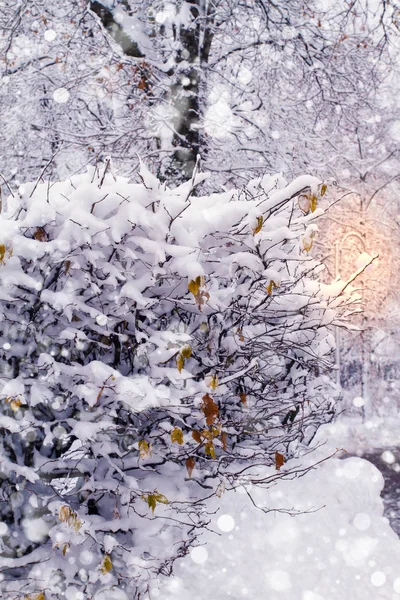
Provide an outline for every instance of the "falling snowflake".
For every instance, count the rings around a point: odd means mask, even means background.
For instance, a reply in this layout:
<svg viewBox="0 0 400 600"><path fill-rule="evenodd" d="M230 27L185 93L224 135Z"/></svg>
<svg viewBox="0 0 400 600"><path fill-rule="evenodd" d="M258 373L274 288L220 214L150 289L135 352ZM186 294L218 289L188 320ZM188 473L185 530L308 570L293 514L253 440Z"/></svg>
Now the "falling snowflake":
<svg viewBox="0 0 400 600"><path fill-rule="evenodd" d="M353 405L356 407L360 407L364 406L365 403L363 398L361 397L355 397L353 400Z"/></svg>
<svg viewBox="0 0 400 600"><path fill-rule="evenodd" d="M219 529L224 532L228 532L232 531L235 525L235 522L232 516L226 514L219 516L217 523Z"/></svg>
<svg viewBox="0 0 400 600"><path fill-rule="evenodd" d="M53 94L53 98L56 103L62 104L68 102L70 95L69 91L66 88L62 87L56 89Z"/></svg>
<svg viewBox="0 0 400 600"><path fill-rule="evenodd" d="M386 579L386 575L381 571L375 571L371 576L371 582L373 586L377 587L381 587L385 583Z"/></svg>
<svg viewBox="0 0 400 600"><path fill-rule="evenodd" d="M208 557L208 553L205 547L194 547L190 552L190 556L194 563L199 564L203 564L207 561Z"/></svg>
<svg viewBox="0 0 400 600"><path fill-rule="evenodd" d="M44 32L44 37L46 41L50 42L55 40L56 38L56 33L54 30L50 29L49 29Z"/></svg>

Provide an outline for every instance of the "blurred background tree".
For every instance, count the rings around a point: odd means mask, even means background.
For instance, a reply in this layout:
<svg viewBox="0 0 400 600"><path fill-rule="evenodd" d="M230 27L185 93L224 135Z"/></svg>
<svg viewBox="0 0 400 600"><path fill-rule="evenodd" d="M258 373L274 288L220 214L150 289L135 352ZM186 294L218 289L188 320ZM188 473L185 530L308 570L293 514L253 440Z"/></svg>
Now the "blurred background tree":
<svg viewBox="0 0 400 600"><path fill-rule="evenodd" d="M32 3L21 0L13 0L3 7L0 24L2 55L1 63L2 83L0 102L6 118L0 137L0 147L5 158L1 172L10 181L17 176L26 180L33 168L44 167L57 152L46 174L63 175L109 154L127 175L137 173L137 153L151 162L158 176L181 181L191 174L199 152L205 169L215 171L214 185L244 183L254 176L282 170L289 178L305 171L348 180L372 167L397 148L396 93L396 46L398 27L395 6L390 2L378 3L373 10L366 0L335 3L293 0L275 3L264 0L184 0L169 2L162 0L67 1L61 6L49 0Z"/></svg>

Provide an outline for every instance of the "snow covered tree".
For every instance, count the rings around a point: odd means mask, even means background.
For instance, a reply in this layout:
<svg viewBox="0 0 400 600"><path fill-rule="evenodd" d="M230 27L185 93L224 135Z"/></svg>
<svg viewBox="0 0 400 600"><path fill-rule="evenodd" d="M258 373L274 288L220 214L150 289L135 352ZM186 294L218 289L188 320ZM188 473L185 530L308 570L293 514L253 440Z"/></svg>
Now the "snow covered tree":
<svg viewBox="0 0 400 600"><path fill-rule="evenodd" d="M0 70L1 76L0 109L3 116L0 137L0 151L4 158L0 171L6 179L13 182L18 177L23 181L35 179L40 171L44 169L46 178L65 177L81 170L87 164L101 161L106 154L111 155L125 167L125 171L133 172L138 166L137 151L143 158L156 147L150 137L146 126L147 94L141 85L142 68L122 52L107 34L96 15L89 10L85 0L69 0L61 4L46 0L31 3L18 0L12 0L0 9Z"/></svg>
<svg viewBox="0 0 400 600"><path fill-rule="evenodd" d="M330 287L317 280L322 266L309 255L316 229L317 204L326 187L313 177L303 176L287 185L279 175L252 181L245 189L200 197L192 192L205 176L197 175L172 191L142 167L140 185L115 176L109 163L59 183L27 183L11 194L0 217L1 413L0 420L0 567L2 592L11 598L92 598L140 598L152 576L171 572L173 560L186 554L208 522L207 499L248 483L269 488L277 479L302 475L309 469L300 460L320 425L333 418L335 389L328 374L332 364L333 337L329 325L353 310L349 281ZM295 468L285 467L285 460L298 457ZM258 475L257 465L263 465L263 477Z"/></svg>
<svg viewBox="0 0 400 600"><path fill-rule="evenodd" d="M396 8L389 3L372 7L364 0L348 3L291 1L274 3L257 0L234 2L227 0L188 0L162 1L116 0L90 4L118 41L122 32L139 48L142 55L168 77L163 83L165 91L161 101L155 103L154 118L159 120L160 139L165 148L170 142L175 167L190 175L200 149L207 167L225 174L224 178L241 175L247 179L249 170L272 169L297 174L315 163L321 168L329 163L328 171L332 174L332 161L340 161L344 136L356 150L357 128L374 113L376 91L391 69L389 43L392 34L397 32L393 22Z"/></svg>
<svg viewBox="0 0 400 600"><path fill-rule="evenodd" d="M389 49L396 33L395 8L389 1L372 6L364 0L342 3L292 0L288 2L209 0L145 0L83 1L67 0L62 6L49 0L41 0L31 6L20 0L9 1L0 16L2 88L0 94L1 109L7 117L0 141L6 160L4 177L35 178L38 167L46 167L63 177L108 154L130 176L138 166L136 151L162 176L179 183L189 176L200 152L206 169L215 172L215 184L247 182L250 174L282 171L291 178L309 170L323 178L339 175L349 157L357 152L359 139L367 140L369 124L377 112L376 92L393 69Z"/></svg>

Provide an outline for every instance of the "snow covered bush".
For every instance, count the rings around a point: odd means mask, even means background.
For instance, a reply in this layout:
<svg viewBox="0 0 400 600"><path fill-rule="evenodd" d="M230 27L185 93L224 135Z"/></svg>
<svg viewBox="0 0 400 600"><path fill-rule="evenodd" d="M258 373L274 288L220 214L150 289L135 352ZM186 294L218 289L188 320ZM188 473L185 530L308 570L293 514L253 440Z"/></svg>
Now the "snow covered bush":
<svg viewBox="0 0 400 600"><path fill-rule="evenodd" d="M185 555L208 520L208 499L246 482L267 487L280 478L292 478L310 467L285 467L286 459L298 457L321 425L333 416L332 385L326 371L331 368L333 339L329 329L339 304L345 311L349 301L343 286L332 289L317 282L320 265L308 255L315 232L316 203L324 188L317 179L303 175L287 186L280 176L266 176L239 192L226 192L205 197L193 196L201 175L171 191L142 167L142 185L114 176L108 161L103 169L91 169L64 182L26 184L9 197L0 221L0 399L1 403L0 432L1 587L9 598L72 598L139 597L153 575L170 573L175 558ZM271 467L267 477L257 477L257 464Z"/></svg>

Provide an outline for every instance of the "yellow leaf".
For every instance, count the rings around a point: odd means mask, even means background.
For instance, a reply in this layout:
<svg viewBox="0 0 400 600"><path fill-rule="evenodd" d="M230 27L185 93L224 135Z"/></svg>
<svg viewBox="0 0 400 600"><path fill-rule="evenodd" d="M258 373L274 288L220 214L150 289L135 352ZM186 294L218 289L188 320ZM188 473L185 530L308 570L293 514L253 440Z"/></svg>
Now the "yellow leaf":
<svg viewBox="0 0 400 600"><path fill-rule="evenodd" d="M277 289L279 288L279 284L275 283L276 282L272 280L271 279L266 287L267 293L270 295L272 295L272 292L274 288Z"/></svg>
<svg viewBox="0 0 400 600"><path fill-rule="evenodd" d="M313 245L313 241L311 237L304 237L303 240L303 247L304 251L308 252L311 250Z"/></svg>
<svg viewBox="0 0 400 600"><path fill-rule="evenodd" d="M79 519L75 513L73 513L69 519L68 522L74 529L76 533L79 531L82 525L82 523Z"/></svg>
<svg viewBox="0 0 400 600"><path fill-rule="evenodd" d="M180 374L183 368L185 363L184 358L182 355L183 354L178 354L176 361L177 367Z"/></svg>
<svg viewBox="0 0 400 600"><path fill-rule="evenodd" d="M65 505L63 506L61 506L59 510L59 518L61 522L67 522L73 514L71 509L69 506Z"/></svg>
<svg viewBox="0 0 400 600"><path fill-rule="evenodd" d="M218 424L216 427L212 427L211 429L211 433L213 437L216 437L220 435L221 431L221 424Z"/></svg>
<svg viewBox="0 0 400 600"><path fill-rule="evenodd" d="M196 297L199 293L200 289L204 284L204 276L198 276L195 280L191 280L188 285L188 290Z"/></svg>
<svg viewBox="0 0 400 600"><path fill-rule="evenodd" d="M69 543L65 543L63 546L62 551L63 556L65 556L69 548Z"/></svg>
<svg viewBox="0 0 400 600"><path fill-rule="evenodd" d="M310 206L311 208L311 212L314 212L316 209L318 204L318 200L317 196L313 195L312 194L310 203L311 202Z"/></svg>
<svg viewBox="0 0 400 600"><path fill-rule="evenodd" d="M212 432L206 429L204 429L201 433L202 438L206 440L212 440L214 436Z"/></svg>
<svg viewBox="0 0 400 600"><path fill-rule="evenodd" d="M151 447L146 440L140 440L138 445L139 447L139 454L141 459L147 458L150 454L151 456Z"/></svg>
<svg viewBox="0 0 400 600"><path fill-rule="evenodd" d="M200 286L201 285L197 284L196 280L191 280L188 285L188 290L195 296L197 296L199 292L200 288Z"/></svg>
<svg viewBox="0 0 400 600"><path fill-rule="evenodd" d="M191 280L188 285L188 289L194 296L197 305L200 311L203 304L208 301L210 297L209 293L201 289L205 284L205 280L204 276L198 276L195 280Z"/></svg>
<svg viewBox="0 0 400 600"><path fill-rule="evenodd" d="M218 386L218 375L214 374L213 374L211 378L207 384L207 387L209 387L213 390L215 390Z"/></svg>
<svg viewBox="0 0 400 600"><path fill-rule="evenodd" d="M327 190L327 186L326 184L322 184L320 192L321 197L324 196Z"/></svg>
<svg viewBox="0 0 400 600"><path fill-rule="evenodd" d="M186 461L186 468L188 473L188 477L190 478L192 477L192 473L195 467L196 462L194 458L195 457L189 457Z"/></svg>
<svg viewBox="0 0 400 600"><path fill-rule="evenodd" d="M182 429L178 428L180 427L175 427L170 434L172 443L176 442L180 445L182 445L184 442Z"/></svg>
<svg viewBox="0 0 400 600"><path fill-rule="evenodd" d="M206 443L204 449L205 450L205 454L209 456L214 459L216 458L215 448L213 443L214 442L210 441Z"/></svg>
<svg viewBox="0 0 400 600"><path fill-rule="evenodd" d="M239 394L239 396L240 400L244 407L248 406L247 405L247 395L243 392Z"/></svg>
<svg viewBox="0 0 400 600"><path fill-rule="evenodd" d="M35 596L35 600L45 600L45 593L43 592L41 592Z"/></svg>
<svg viewBox="0 0 400 600"><path fill-rule="evenodd" d="M158 493L156 493L155 498L157 502L165 504L168 504L169 502L166 496L162 494Z"/></svg>
<svg viewBox="0 0 400 600"><path fill-rule="evenodd" d="M147 501L148 505L148 507L152 510L153 514L156 507L156 502L155 495L153 494L149 494L149 495L143 498L144 499Z"/></svg>
<svg viewBox="0 0 400 600"><path fill-rule="evenodd" d="M107 554L106 554L103 559L101 566L101 572L104 576L106 574L112 569L113 565L113 564L109 555Z"/></svg>
<svg viewBox="0 0 400 600"><path fill-rule="evenodd" d="M189 359L190 358L192 354L192 350L190 346L191 345L186 345L184 346L183 346L180 352L181 356L185 359Z"/></svg>
<svg viewBox="0 0 400 600"><path fill-rule="evenodd" d="M276 470L280 470L280 468L284 465L285 461L283 454L282 454L277 451L275 453L275 462Z"/></svg>
<svg viewBox="0 0 400 600"><path fill-rule="evenodd" d="M264 221L263 216L259 216L258 218L257 216L257 225L255 229L253 229L253 235L255 235L261 231L263 224Z"/></svg>
<svg viewBox="0 0 400 600"><path fill-rule="evenodd" d="M15 412L17 412L19 409L21 405L21 400L17 398L12 400L11 400L10 404L10 408Z"/></svg>
<svg viewBox="0 0 400 600"><path fill-rule="evenodd" d="M4 259L6 251L6 246L3 244L1 244L0 247L0 263L4 264Z"/></svg>
<svg viewBox="0 0 400 600"><path fill-rule="evenodd" d="M141 498L147 502L148 506L152 511L154 514L155 507L156 509L157 502L165 504L168 504L168 500L165 495L158 493L156 490L153 494L143 495Z"/></svg>

